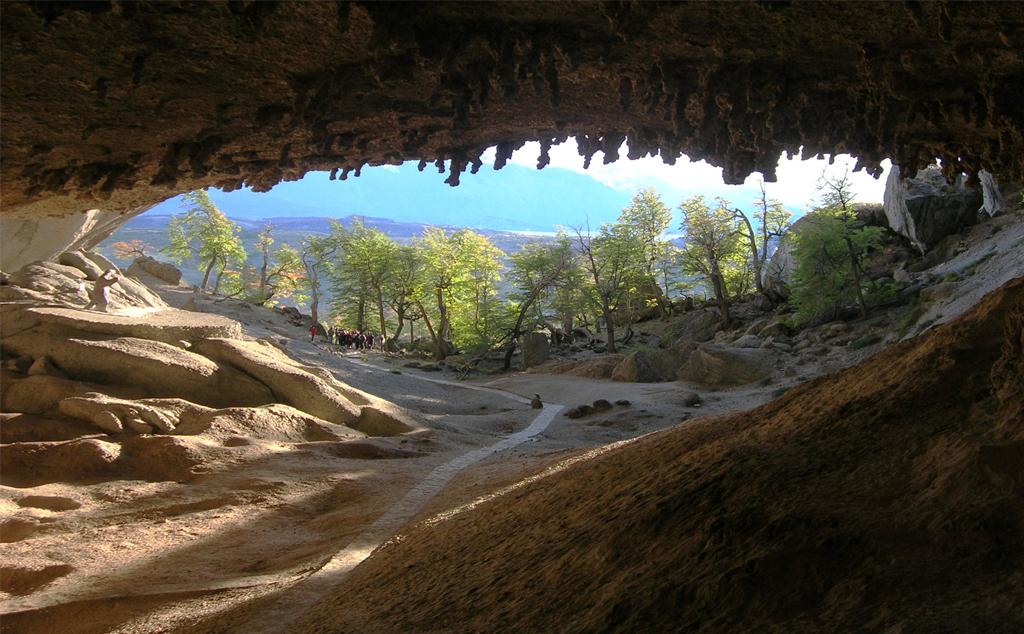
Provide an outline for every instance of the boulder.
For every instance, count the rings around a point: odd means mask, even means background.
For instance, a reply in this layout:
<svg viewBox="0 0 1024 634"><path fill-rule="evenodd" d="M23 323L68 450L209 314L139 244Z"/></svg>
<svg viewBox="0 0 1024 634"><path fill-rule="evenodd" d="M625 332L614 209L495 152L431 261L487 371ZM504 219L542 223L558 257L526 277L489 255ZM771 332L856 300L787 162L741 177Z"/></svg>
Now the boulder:
<svg viewBox="0 0 1024 634"><path fill-rule="evenodd" d="M251 408L231 408L209 411L180 424L174 431L174 435L192 435L201 434L220 439L236 436L282 442L306 442L347 440L364 437L364 434L343 426L333 424L286 405L274 404Z"/></svg>
<svg viewBox="0 0 1024 634"><path fill-rule="evenodd" d="M147 256L142 256L135 259L126 272L130 275L140 277L145 274L172 285L178 285L182 277L182 273L178 268L171 264L158 261L151 257Z"/></svg>
<svg viewBox="0 0 1024 634"><path fill-rule="evenodd" d="M87 304L89 299L84 286L85 275L76 268L48 262L37 262L28 264L11 274L9 278L10 285L24 288L42 294L49 300L79 306Z"/></svg>
<svg viewBox="0 0 1024 634"><path fill-rule="evenodd" d="M121 273L120 267L114 262L101 253L94 251L83 251L84 255L95 263L101 270L105 271L111 269L113 269Z"/></svg>
<svg viewBox="0 0 1024 634"><path fill-rule="evenodd" d="M240 324L232 319L212 314L197 315L188 311L169 309L150 312L141 319L137 316L131 316L59 307L32 307L24 309L19 317L21 322L39 325L49 331L66 334L73 333L88 333L118 337L133 337L177 345L182 341L190 341L214 337L241 338L242 332Z"/></svg>
<svg viewBox="0 0 1024 634"><path fill-rule="evenodd" d="M813 215L804 215L790 226L789 230L780 239L777 246L762 269L762 285L766 293L776 299L782 300L788 298L790 293L789 288L792 282L797 263L793 253L796 237L814 223L817 218Z"/></svg>
<svg viewBox="0 0 1024 634"><path fill-rule="evenodd" d="M111 433L118 433L124 431L126 427L138 433L172 433L178 423L178 413L144 400L124 400L97 393L89 393L82 396L66 398L59 403L58 412L64 416L91 422L104 431Z"/></svg>
<svg viewBox="0 0 1024 634"><path fill-rule="evenodd" d="M642 349L626 355L613 369L610 378L615 381L626 382L639 382L644 383L670 381L674 379L682 360L678 353L674 350Z"/></svg>
<svg viewBox="0 0 1024 634"><path fill-rule="evenodd" d="M732 345L738 348L757 348L762 347L763 340L755 334L745 334L734 341Z"/></svg>
<svg viewBox="0 0 1024 634"><path fill-rule="evenodd" d="M121 448L118 444L93 438L83 438L64 442L33 442L15 443L4 447L3 457L4 485L16 487L32 487L55 482L77 482L113 476L115 472L114 464L120 456Z"/></svg>
<svg viewBox="0 0 1024 634"><path fill-rule="evenodd" d="M677 374L678 380L710 387L730 387L748 384L768 378L771 374L772 351L761 349L737 349L714 344L701 344L689 353L682 364Z"/></svg>
<svg viewBox="0 0 1024 634"><path fill-rule="evenodd" d="M89 302L87 290L93 284L79 268L51 262L41 261L26 265L11 275L8 281L11 285L32 291L40 295L33 298L47 303L57 303L72 306L83 306ZM151 308L167 308L168 306L161 298L140 282L128 276L121 275L115 284L109 288L109 307L115 309L146 307ZM79 253L71 253L76 261L80 257L88 262L92 262Z"/></svg>
<svg viewBox="0 0 1024 634"><path fill-rule="evenodd" d="M523 367L528 368L536 366L546 361L549 357L550 345L548 337L545 334L537 332L531 332L523 334L520 340L520 344L522 351Z"/></svg>
<svg viewBox="0 0 1024 634"><path fill-rule="evenodd" d="M243 341L215 338L203 340L195 344L194 350L207 357L230 365L255 378L271 389L275 397L271 400L283 402L331 423L350 426L358 420L360 412L357 406L337 391L331 384L298 366L274 347L260 341Z"/></svg>
<svg viewBox="0 0 1024 634"><path fill-rule="evenodd" d="M587 378L610 378L615 368L623 359L625 355L617 354L605 354L600 356L590 358L580 361L576 361L559 364L549 368L553 374L564 374Z"/></svg>
<svg viewBox="0 0 1024 634"><path fill-rule="evenodd" d="M58 262L63 265L70 266L77 269L83 273L88 280L95 281L104 273L104 269L99 266L81 251L64 251L58 258Z"/></svg>
<svg viewBox="0 0 1024 634"><path fill-rule="evenodd" d="M716 308L706 308L688 312L673 320L668 330L668 338L675 343L693 342L698 343L707 341L714 337L720 326L721 318Z"/></svg>
<svg viewBox="0 0 1024 634"><path fill-rule="evenodd" d="M63 400L69 397L81 395L98 388L95 386L55 376L35 375L22 378L5 377L2 388L3 392L3 411L33 414L43 414L51 411Z"/></svg>
<svg viewBox="0 0 1024 634"><path fill-rule="evenodd" d="M893 165L886 182L883 202L890 229L906 237L921 253L925 253L945 237L978 221L978 212L983 206L983 196L981 191L966 189L961 178L952 186L947 184L938 167L932 166L919 171L914 178L903 178L898 167Z"/></svg>
<svg viewBox="0 0 1024 634"><path fill-rule="evenodd" d="M221 365L205 357L166 343L131 337L119 337L103 340L69 337L37 329L4 338L4 348L14 353L35 358L46 355L72 379L107 385L135 388L147 397L182 397L197 403L217 407L262 405L277 400L270 388L229 365Z"/></svg>

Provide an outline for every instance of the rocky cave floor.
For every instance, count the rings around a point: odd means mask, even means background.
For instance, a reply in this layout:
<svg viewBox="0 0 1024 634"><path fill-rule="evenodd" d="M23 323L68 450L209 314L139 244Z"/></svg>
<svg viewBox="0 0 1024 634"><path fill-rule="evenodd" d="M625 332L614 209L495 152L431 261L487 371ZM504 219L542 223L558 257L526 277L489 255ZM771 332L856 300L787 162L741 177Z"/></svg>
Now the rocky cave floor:
<svg viewBox="0 0 1024 634"><path fill-rule="evenodd" d="M238 606L254 605L235 631L278 630L315 602L339 562L337 554L356 542L369 544L356 563L391 533L492 493L567 460L586 459L608 447L692 419L752 409L811 379L842 369L963 314L985 295L1024 272L1024 223L1011 214L974 226L904 268L916 300L876 311L869 319L830 323L794 334L777 329L787 315L739 310L741 328L715 334L699 309L668 326L658 320L637 326L636 346L615 358L584 348L555 350L553 360L529 372L465 378L455 362L430 372L400 356L347 351L308 341L307 325L290 314L202 296L152 278L127 282L110 315L84 311L79 281L95 274L85 262L41 265L13 274L3 288L3 484L0 488L0 606L6 631L149 632L188 626ZM541 393L549 411L563 406L541 432L531 431L539 413L524 400ZM689 336L691 363L666 368L663 357ZM669 372L685 380L641 383L618 380L647 371ZM612 403L610 409L579 410L601 398ZM377 521L388 509L399 509L390 526ZM483 450L509 440L507 449L491 454ZM261 407L268 393L282 406ZM344 415L329 421L332 406L344 409ZM476 451L477 461L459 462Z"/></svg>

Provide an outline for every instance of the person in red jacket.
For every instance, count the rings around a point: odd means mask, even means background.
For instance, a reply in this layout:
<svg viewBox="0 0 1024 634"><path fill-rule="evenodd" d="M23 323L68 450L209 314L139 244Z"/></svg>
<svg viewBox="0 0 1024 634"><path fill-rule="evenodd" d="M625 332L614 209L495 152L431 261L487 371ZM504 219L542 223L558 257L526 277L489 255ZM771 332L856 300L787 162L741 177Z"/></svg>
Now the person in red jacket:
<svg viewBox="0 0 1024 634"><path fill-rule="evenodd" d="M317 333L317 327L315 324L310 327L309 331L311 336L311 342L313 342Z"/></svg>

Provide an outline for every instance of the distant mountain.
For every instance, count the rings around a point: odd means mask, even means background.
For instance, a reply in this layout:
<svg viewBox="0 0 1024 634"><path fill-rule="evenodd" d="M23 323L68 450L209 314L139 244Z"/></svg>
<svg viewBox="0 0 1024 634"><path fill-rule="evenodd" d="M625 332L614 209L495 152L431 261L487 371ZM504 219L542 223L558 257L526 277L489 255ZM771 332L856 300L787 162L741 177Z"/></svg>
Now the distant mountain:
<svg viewBox="0 0 1024 634"><path fill-rule="evenodd" d="M329 232L331 219L339 221L348 228L357 220L362 221L366 226L380 230L400 244L409 244L413 238L421 235L428 223L398 222L383 218L350 215L342 218L311 217L232 218L241 228L240 236L249 256L248 265L259 266L259 255L255 246L258 232L267 224L272 224L275 244L289 244L297 248L304 236L317 233L325 234ZM113 257L113 243L137 240L149 245L148 253L159 259L168 259L159 252L168 244L167 226L171 218L171 214L150 212L134 217L98 246L99 250L109 257ZM554 239L550 233L521 233L483 229L474 229L479 233L486 236L500 249L508 254L516 253L522 245L531 242L542 242ZM190 261L180 267L187 282L193 284L198 283L202 276L199 262ZM454 231L457 226L435 225Z"/></svg>
<svg viewBox="0 0 1024 634"><path fill-rule="evenodd" d="M255 193L248 189L226 192L210 189L210 197L228 216L237 220L271 218L280 223L289 217L340 217L359 215L399 222L467 227L478 229L523 231L552 231L556 225L570 226L581 224L587 217L593 227L615 219L623 207L629 204L631 192L614 189L584 175L552 166L541 171L509 163L499 173L486 166L476 174L464 174L460 186L452 188L445 184L441 175L431 166L420 173L412 162L398 166L365 168L359 178L351 176L345 181L330 181L327 172L313 172L298 181L280 183L269 192ZM181 211L180 196L162 202L145 215L175 214Z"/></svg>

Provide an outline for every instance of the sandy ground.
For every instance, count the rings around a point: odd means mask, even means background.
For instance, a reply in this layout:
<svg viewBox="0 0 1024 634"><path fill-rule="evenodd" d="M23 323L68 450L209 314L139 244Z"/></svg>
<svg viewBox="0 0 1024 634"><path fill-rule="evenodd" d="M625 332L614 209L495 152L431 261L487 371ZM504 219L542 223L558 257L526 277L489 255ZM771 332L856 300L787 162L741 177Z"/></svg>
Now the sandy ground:
<svg viewBox="0 0 1024 634"><path fill-rule="evenodd" d="M203 475L188 482L105 481L72 485L56 483L26 489L0 486L0 520L2 524L0 604L4 632L114 632L208 631L203 622L215 616L233 632L283 631L380 543L399 530L478 499L567 460L680 423L709 415L749 410L802 381L860 360L877 350L820 349L812 360L794 358L794 376L765 385L711 391L680 383L634 384L569 376L521 373L462 381L453 372L427 372L406 367L407 359L375 352L339 351L322 343L310 343L305 328L291 324L285 315L235 302L200 297L199 310L238 319L247 337L275 339L293 358L331 370L341 381L410 409L428 431L407 437L377 438L340 450L340 443L258 443L211 453ZM631 402L581 419L568 419L561 410L539 431L530 427L539 414L523 401L538 392L550 412L602 399ZM193 297L187 288L158 288L168 304L181 307ZM1020 236L1016 227L995 238L1008 250L1019 249ZM1008 269L998 257L975 268L1000 267L985 278L1002 279ZM701 394L700 407L685 404L692 392Z"/></svg>
<svg viewBox="0 0 1024 634"><path fill-rule="evenodd" d="M156 632L201 622L204 616L242 605L250 617L236 631L276 630L318 595L317 572L330 568L333 557L369 534L376 523L440 469L451 471L433 490L418 493L415 503L387 526L377 528L368 545L384 540L404 525L464 503L581 451L638 436L677 423L685 417L745 409L766 400L775 386L702 393L705 401L700 408L684 406L683 400L694 388L679 384L629 384L564 376L513 374L494 380L461 381L451 372L427 372L403 367L408 360L375 352L339 351L322 343L310 343L306 332L279 313L200 297L199 309L240 320L247 337L273 337L296 359L330 369L341 380L414 411L429 433L362 441L363 450L338 452L337 443L260 443L219 453L204 465L204 474L189 482L110 481L79 484L54 483L27 489L0 486L0 519L34 525L32 535L0 545L5 572L1 609L5 631L18 632L79 632ZM490 455L486 450L526 430L539 414L524 402L535 393L541 393L551 419L543 431ZM599 399L629 400L632 404L573 421L553 410ZM173 305L184 305L192 293L164 287L161 294ZM483 450L471 464L465 457Z"/></svg>

